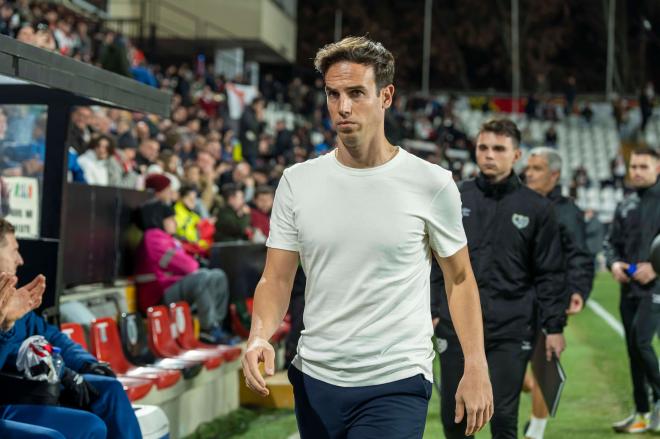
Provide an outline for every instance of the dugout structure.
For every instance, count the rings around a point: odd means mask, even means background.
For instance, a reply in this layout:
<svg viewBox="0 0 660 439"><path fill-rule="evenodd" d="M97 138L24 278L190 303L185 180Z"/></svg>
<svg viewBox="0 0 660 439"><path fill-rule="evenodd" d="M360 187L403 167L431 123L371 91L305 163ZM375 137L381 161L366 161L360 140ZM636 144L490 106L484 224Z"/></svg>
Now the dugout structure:
<svg viewBox="0 0 660 439"><path fill-rule="evenodd" d="M23 284L39 273L47 275L47 288L40 311L51 318L58 315L59 295L67 284L82 284L96 282L109 282L122 273L123 267L118 235L123 224L127 221L126 208L142 202L147 195L135 191L67 183L67 141L72 111L78 106L104 106L163 116L169 116L170 94L142 84L131 79L0 35L0 107L12 109L29 119L38 118L44 122L45 134L41 140L32 144L39 152L42 163L41 172L32 177L6 177L15 165L19 170L21 163L12 165L26 150L25 140L6 139L2 145L3 161L9 163L10 168L3 170L3 180L10 180L9 204L23 195L27 198L38 191L29 214L33 227L25 223L17 235L25 263L18 271L19 284ZM8 214L23 218L25 211L15 208ZM20 118L14 118L15 133L20 133Z"/></svg>

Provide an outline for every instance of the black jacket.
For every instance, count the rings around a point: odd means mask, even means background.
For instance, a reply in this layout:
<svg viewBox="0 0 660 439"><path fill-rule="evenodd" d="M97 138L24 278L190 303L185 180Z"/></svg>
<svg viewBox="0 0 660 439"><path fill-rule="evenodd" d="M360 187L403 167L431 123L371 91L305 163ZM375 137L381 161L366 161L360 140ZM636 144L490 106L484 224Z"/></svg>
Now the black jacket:
<svg viewBox="0 0 660 439"><path fill-rule="evenodd" d="M559 223L562 247L566 261L567 292L569 296L576 292L580 294L585 302L588 298L592 288L594 276L594 258L589 251L586 241L586 227L583 213L572 200L561 194L561 187L557 186L548 196L554 207L556 216Z"/></svg>
<svg viewBox="0 0 660 439"><path fill-rule="evenodd" d="M604 244L604 249L608 268L610 269L613 263L619 261L629 263L648 262L651 244L656 235L660 232L660 180L651 187L639 190L628 195L621 201L617 207ZM642 285L635 281L621 285L622 294L638 297L653 293L660 294L660 283L657 279L646 285Z"/></svg>
<svg viewBox="0 0 660 439"><path fill-rule="evenodd" d="M531 340L536 330L538 314L543 328L549 333L561 333L566 322L565 310L568 304L563 255L558 225L551 202L522 184L516 175L512 174L508 179L497 185L491 184L482 176L459 185L462 199L463 222L468 240L469 254L479 289L486 340L510 339L519 340ZM434 261L431 279L433 315L441 317L437 332L445 336L454 334L443 284L441 271ZM536 309L537 302L540 313Z"/></svg>

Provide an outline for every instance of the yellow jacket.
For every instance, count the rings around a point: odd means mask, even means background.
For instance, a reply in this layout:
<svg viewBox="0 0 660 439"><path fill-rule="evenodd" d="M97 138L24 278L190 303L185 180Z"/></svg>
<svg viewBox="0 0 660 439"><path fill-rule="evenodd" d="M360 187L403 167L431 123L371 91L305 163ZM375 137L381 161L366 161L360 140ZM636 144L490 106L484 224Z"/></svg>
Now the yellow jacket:
<svg viewBox="0 0 660 439"><path fill-rule="evenodd" d="M208 243L205 241L200 239L198 228L201 217L195 212L187 208L181 201L177 201L174 206L175 214L175 219L177 226L176 235L186 241L200 245L203 248L208 248Z"/></svg>

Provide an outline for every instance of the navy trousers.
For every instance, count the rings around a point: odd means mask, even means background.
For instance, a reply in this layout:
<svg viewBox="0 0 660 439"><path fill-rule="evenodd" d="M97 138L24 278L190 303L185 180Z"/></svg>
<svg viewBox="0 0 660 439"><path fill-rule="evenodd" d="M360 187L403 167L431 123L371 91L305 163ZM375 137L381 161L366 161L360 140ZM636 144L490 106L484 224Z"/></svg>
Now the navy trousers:
<svg viewBox="0 0 660 439"><path fill-rule="evenodd" d="M421 439L423 436L430 397L433 385L420 374L406 379L380 385L353 387L342 387L329 384L306 375L291 365L288 370L289 381L293 384L295 403L295 411L301 439Z"/></svg>
<svg viewBox="0 0 660 439"><path fill-rule="evenodd" d="M104 422L98 417L91 413L85 411L62 407L42 405L9 405L0 407L0 437L4 439L30 439L34 438L61 439L104 439L108 436Z"/></svg>
<svg viewBox="0 0 660 439"><path fill-rule="evenodd" d="M142 439L142 434L135 413L121 383L114 378L97 375L85 374L84 378L97 390L100 396L91 404L90 413L86 411L62 407L33 405L9 405L0 407L0 419L7 420L49 428L63 434L66 438L87 439L106 438L121 439Z"/></svg>

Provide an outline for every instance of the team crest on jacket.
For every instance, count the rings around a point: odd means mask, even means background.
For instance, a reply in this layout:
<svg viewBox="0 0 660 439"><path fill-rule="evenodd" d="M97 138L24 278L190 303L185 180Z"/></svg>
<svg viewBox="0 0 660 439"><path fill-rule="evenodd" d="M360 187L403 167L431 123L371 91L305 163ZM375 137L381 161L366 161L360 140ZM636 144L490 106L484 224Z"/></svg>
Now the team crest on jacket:
<svg viewBox="0 0 660 439"><path fill-rule="evenodd" d="M516 214L514 213L512 217L512 221L515 226L519 229L523 229L528 226L529 222L529 217L520 214Z"/></svg>

